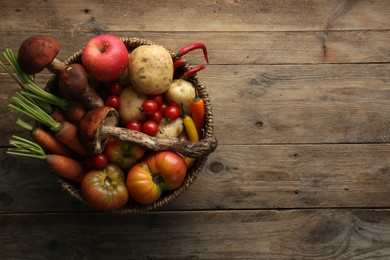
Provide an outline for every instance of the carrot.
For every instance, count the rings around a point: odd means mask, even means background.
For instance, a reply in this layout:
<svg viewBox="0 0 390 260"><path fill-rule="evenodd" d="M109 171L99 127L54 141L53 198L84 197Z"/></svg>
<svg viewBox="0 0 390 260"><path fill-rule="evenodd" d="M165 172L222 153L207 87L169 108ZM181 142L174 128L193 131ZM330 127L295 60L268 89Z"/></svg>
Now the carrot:
<svg viewBox="0 0 390 260"><path fill-rule="evenodd" d="M82 156L86 158L87 153L82 145L79 140L77 134L77 130L76 126L66 121L60 122L55 120L38 106L18 93L17 92L18 97L12 97L9 102L10 102L7 107L13 109L30 117L40 123L50 128L57 140L64 144L77 153Z"/></svg>
<svg viewBox="0 0 390 260"><path fill-rule="evenodd" d="M67 121L66 120L64 113L59 109L53 109L50 114L51 117L55 120L59 122Z"/></svg>
<svg viewBox="0 0 390 260"><path fill-rule="evenodd" d="M33 79L22 70L19 65L17 59L15 55L11 49L6 49L3 55L11 66L16 75L16 77L1 61L0 64L7 72L18 84L23 90L23 94L24 96L28 95L32 98L37 101L42 101L52 105L58 107L63 111L66 116L68 121L75 124L81 119L80 112L84 111L83 113L87 112L79 104L75 104L71 102L66 99L59 97L53 94L46 91L35 83Z"/></svg>
<svg viewBox="0 0 390 260"><path fill-rule="evenodd" d="M196 93L196 97L191 100L190 99L191 115L198 133L199 137L202 136L202 130L204 126L205 114L205 107L204 100L200 97L199 96L197 91L195 89Z"/></svg>
<svg viewBox="0 0 390 260"><path fill-rule="evenodd" d="M197 131L196 126L192 118L184 113L183 104L181 104L182 112L183 123L188 137L188 140L192 142L196 142L199 141L199 136ZM197 159L196 158L186 157L184 159L187 165L187 168L189 168L195 163Z"/></svg>
<svg viewBox="0 0 390 260"><path fill-rule="evenodd" d="M17 119L16 123L23 128L29 131L33 139L40 145L45 149L51 153L54 154L62 155L67 157L76 159L76 154L72 150L62 143L58 141L58 139L49 131L39 126L34 127L21 119Z"/></svg>
<svg viewBox="0 0 390 260"><path fill-rule="evenodd" d="M9 142L12 147L7 150L7 153L17 155L26 156L45 160L45 161L53 172L58 175L67 179L80 183L82 179L85 174L85 169L81 163L71 158L62 155L54 154L46 154L41 146L38 144L29 140L17 136L13 136Z"/></svg>

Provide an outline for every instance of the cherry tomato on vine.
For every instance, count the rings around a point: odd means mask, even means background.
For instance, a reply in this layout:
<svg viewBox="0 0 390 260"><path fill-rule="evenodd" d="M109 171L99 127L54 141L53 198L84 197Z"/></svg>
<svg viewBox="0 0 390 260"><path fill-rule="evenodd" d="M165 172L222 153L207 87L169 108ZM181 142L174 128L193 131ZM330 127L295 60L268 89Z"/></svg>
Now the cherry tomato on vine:
<svg viewBox="0 0 390 260"><path fill-rule="evenodd" d="M161 113L163 116L165 113L165 111L169 105L165 102L163 102L159 107L159 109L158 109Z"/></svg>
<svg viewBox="0 0 390 260"><path fill-rule="evenodd" d="M119 96L113 95L108 96L105 100L105 105L111 107L115 109L118 109L120 106L120 100Z"/></svg>
<svg viewBox="0 0 390 260"><path fill-rule="evenodd" d="M162 121L162 117L163 117L160 111L156 111L153 115L149 116L148 119L154 121L158 124Z"/></svg>
<svg viewBox="0 0 390 260"><path fill-rule="evenodd" d="M142 105L142 108L145 114L145 115L150 116L154 114L158 109L158 105L156 101L154 100L149 99L145 101L144 101Z"/></svg>
<svg viewBox="0 0 390 260"><path fill-rule="evenodd" d="M180 111L179 107L175 105L170 105L172 106L168 106L164 113L165 117L171 120L176 120L180 115Z"/></svg>
<svg viewBox="0 0 390 260"><path fill-rule="evenodd" d="M126 125L126 128L137 131L142 131L142 124L139 120L133 119L134 120L130 120Z"/></svg>
<svg viewBox="0 0 390 260"><path fill-rule="evenodd" d="M142 127L142 132L149 135L154 136L158 133L158 125L155 121L149 120L145 122L144 123Z"/></svg>
<svg viewBox="0 0 390 260"><path fill-rule="evenodd" d="M117 83L114 83L108 87L106 91L108 95L112 95L119 96L121 93L123 88L121 84L116 82Z"/></svg>
<svg viewBox="0 0 390 260"><path fill-rule="evenodd" d="M161 94L157 94L153 95L149 95L148 99L156 101L159 106L163 103L163 95Z"/></svg>
<svg viewBox="0 0 390 260"><path fill-rule="evenodd" d="M101 153L99 154L97 154L93 159L93 166L97 169L101 169L105 167L107 165L108 161L108 160L105 154Z"/></svg>

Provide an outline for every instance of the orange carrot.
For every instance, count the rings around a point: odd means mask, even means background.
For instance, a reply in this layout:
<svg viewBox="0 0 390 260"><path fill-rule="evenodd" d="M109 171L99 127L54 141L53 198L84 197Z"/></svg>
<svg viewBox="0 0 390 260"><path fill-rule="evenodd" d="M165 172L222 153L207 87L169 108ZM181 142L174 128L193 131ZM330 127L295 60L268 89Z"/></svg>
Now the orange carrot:
<svg viewBox="0 0 390 260"><path fill-rule="evenodd" d="M75 160L71 158L60 155L54 154L47 154L45 160L53 172L60 176L73 181L80 183L86 171L82 164L78 161Z"/></svg>
<svg viewBox="0 0 390 260"><path fill-rule="evenodd" d="M64 113L59 109L55 108L55 110L54 108L50 114L51 117L55 120L59 122L65 121L66 119Z"/></svg>
<svg viewBox="0 0 390 260"><path fill-rule="evenodd" d="M203 136L202 132L203 126L204 128L205 112L205 106L204 101L198 94L196 90L196 97L190 101L191 112L191 116L193 120L197 130L199 137Z"/></svg>
<svg viewBox="0 0 390 260"><path fill-rule="evenodd" d="M19 119L15 122L19 125L30 132L33 139L40 145L45 149L51 153L54 154L62 155L71 158L77 158L76 154L69 148L65 145L57 140L57 138L50 132L43 128L39 126L34 127L31 125L20 119Z"/></svg>
<svg viewBox="0 0 390 260"><path fill-rule="evenodd" d="M77 127L73 124L66 121L62 121L61 124L60 128L55 133L55 137L61 142L65 144L80 155L84 157L88 156L88 155L83 146L80 142L78 136L77 131Z"/></svg>
<svg viewBox="0 0 390 260"><path fill-rule="evenodd" d="M12 97L9 102L11 103L6 107L13 109L30 117L40 123L47 126L53 132L56 139L67 146L71 149L76 152L81 156L86 157L87 153L84 148L80 142L77 134L77 130L76 126L66 121L60 122L56 121L49 115L34 103L19 94L18 97Z"/></svg>
<svg viewBox="0 0 390 260"><path fill-rule="evenodd" d="M71 103L71 105L65 111L65 115L68 121L74 124L77 124L84 115L85 115L86 111L84 107L84 106L79 103Z"/></svg>
<svg viewBox="0 0 390 260"><path fill-rule="evenodd" d="M7 150L7 154L11 154L31 157L39 159L44 159L52 171L56 174L67 179L80 183L85 173L85 169L81 163L75 160L62 155L52 154L45 154L43 148L38 144L29 140L17 136L13 136L9 142L12 147Z"/></svg>

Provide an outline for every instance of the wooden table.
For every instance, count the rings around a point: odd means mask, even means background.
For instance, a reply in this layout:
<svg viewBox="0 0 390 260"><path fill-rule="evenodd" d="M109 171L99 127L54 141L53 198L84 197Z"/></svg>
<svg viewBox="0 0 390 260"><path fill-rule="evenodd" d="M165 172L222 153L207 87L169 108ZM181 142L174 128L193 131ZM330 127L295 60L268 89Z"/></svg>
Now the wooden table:
<svg viewBox="0 0 390 260"><path fill-rule="evenodd" d="M215 132L219 145L192 186L169 205L149 213L132 215L107 214L81 204L59 188L54 177L42 161L5 155L11 134L29 136L15 122L17 114L5 108L8 100L19 88L1 69L0 76L1 155L0 160L0 259L7 259L235 259L282 258L305 259L382 259L390 256L390 4L389 0L345 1L328 0L298 1L113 1L27 1L1 1L0 18L2 33L0 44L2 49L8 47L16 51L23 39L35 34L49 34L58 38L63 45L58 58L65 59L83 46L90 37L108 32L117 36L147 38L174 50L193 42L204 42L209 48L210 64L199 74L210 95L213 108ZM188 56L192 64L203 64L202 54L195 52ZM37 82L43 86L50 76L47 71L37 76Z"/></svg>

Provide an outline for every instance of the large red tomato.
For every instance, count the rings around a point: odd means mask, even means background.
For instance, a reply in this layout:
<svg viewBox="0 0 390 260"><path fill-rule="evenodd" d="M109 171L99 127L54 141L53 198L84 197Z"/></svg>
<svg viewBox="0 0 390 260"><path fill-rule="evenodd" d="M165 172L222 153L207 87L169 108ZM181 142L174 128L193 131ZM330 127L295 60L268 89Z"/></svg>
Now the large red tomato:
<svg viewBox="0 0 390 260"><path fill-rule="evenodd" d="M162 192L166 190L173 190L179 187L183 181L186 175L187 167L183 157L176 153L171 151L161 151L163 152L158 152L152 155L145 160L133 166L128 173L126 183L130 197L134 199L137 202L143 204L150 204L156 201L160 198Z"/></svg>
<svg viewBox="0 0 390 260"><path fill-rule="evenodd" d="M111 138L107 144L105 148L105 154L110 161L116 164L126 171L132 166L141 158L145 155L145 149L141 146L132 142L124 141L115 138Z"/></svg>
<svg viewBox="0 0 390 260"><path fill-rule="evenodd" d="M99 170L93 170L88 172L83 178L81 184L81 192L84 197L91 205L103 210L113 210L122 207L128 201L129 197L125 182L125 176L122 170L116 164L109 163L107 166Z"/></svg>

